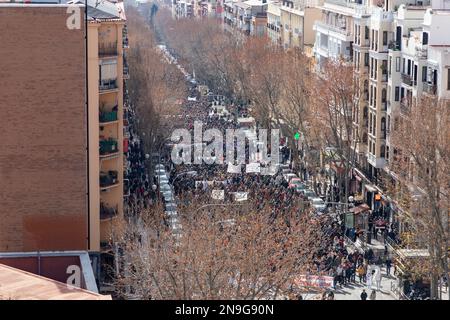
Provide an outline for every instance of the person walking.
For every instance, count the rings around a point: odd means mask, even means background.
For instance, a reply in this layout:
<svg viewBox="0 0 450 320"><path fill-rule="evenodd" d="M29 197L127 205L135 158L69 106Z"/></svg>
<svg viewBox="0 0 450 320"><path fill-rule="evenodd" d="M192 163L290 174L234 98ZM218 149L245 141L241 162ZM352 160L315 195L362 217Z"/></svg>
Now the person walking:
<svg viewBox="0 0 450 320"><path fill-rule="evenodd" d="M392 262L390 258L391 257L387 257L386 262L386 272L388 276L390 276L391 266L392 266Z"/></svg>
<svg viewBox="0 0 450 320"><path fill-rule="evenodd" d="M373 290L372 291L369 298L371 300L376 300L376 292L377 291Z"/></svg>
<svg viewBox="0 0 450 320"><path fill-rule="evenodd" d="M364 288L360 296L361 300L367 300L367 294Z"/></svg>

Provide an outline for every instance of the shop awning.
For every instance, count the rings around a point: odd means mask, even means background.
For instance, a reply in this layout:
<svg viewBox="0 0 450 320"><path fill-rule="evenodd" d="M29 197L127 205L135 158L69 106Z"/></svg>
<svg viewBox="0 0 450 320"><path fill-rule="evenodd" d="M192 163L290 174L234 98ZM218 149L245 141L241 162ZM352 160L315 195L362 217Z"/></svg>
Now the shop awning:
<svg viewBox="0 0 450 320"><path fill-rule="evenodd" d="M365 187L368 191L373 192L377 192L377 189L372 185L365 185Z"/></svg>
<svg viewBox="0 0 450 320"><path fill-rule="evenodd" d="M355 214L360 214L366 212L370 210L370 207L366 204L361 204L361 205L351 208L349 211Z"/></svg>

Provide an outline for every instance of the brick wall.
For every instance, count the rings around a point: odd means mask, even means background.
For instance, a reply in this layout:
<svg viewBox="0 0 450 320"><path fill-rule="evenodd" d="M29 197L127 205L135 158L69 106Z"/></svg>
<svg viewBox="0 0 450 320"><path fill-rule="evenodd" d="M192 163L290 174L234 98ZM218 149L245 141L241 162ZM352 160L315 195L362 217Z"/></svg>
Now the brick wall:
<svg viewBox="0 0 450 320"><path fill-rule="evenodd" d="M65 7L1 7L0 12L0 87L0 251L68 250L87 249L86 143L84 24L80 30L70 30L65 26L68 15Z"/></svg>

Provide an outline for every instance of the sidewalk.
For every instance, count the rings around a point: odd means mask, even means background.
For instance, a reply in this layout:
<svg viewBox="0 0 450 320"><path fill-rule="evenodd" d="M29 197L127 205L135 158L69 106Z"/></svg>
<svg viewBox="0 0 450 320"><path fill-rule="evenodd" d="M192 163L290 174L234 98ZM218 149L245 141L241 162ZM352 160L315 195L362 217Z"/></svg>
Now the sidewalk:
<svg viewBox="0 0 450 320"><path fill-rule="evenodd" d="M364 288L369 297L371 292L365 284L360 284L357 276L357 283L352 283L345 285L341 288L342 287L337 286L336 290L333 290L335 296L335 300L361 300L360 295ZM386 270L383 266L382 271L382 278L380 290L376 294L376 300L398 300L395 296L391 291L391 282L396 283L397 279L391 274L389 279L386 274ZM376 285L371 287L376 290Z"/></svg>

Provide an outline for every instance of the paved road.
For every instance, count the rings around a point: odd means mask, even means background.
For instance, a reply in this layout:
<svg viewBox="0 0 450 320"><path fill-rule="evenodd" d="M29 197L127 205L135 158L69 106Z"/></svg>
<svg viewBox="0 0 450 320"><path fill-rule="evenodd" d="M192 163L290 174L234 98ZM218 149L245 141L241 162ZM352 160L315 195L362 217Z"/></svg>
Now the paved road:
<svg viewBox="0 0 450 320"><path fill-rule="evenodd" d="M358 280L356 284L352 284L346 285L341 288L338 285L336 290L334 290L335 300L361 300L360 295L364 288L369 296L371 292L365 284L360 284ZM381 291L377 291L376 300L396 300L395 295L391 291L391 282L397 283L397 279L391 274L391 276L387 277L385 268L382 268L382 278L380 290ZM376 286L372 286L372 289L376 289Z"/></svg>

